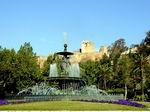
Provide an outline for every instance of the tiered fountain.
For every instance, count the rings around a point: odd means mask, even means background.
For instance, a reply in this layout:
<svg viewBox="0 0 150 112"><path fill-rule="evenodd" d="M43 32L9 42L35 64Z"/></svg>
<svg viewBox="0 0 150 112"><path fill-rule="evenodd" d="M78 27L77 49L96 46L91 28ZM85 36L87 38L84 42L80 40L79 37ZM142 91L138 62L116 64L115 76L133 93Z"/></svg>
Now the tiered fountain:
<svg viewBox="0 0 150 112"><path fill-rule="evenodd" d="M63 56L62 57L62 58L60 66L61 69L59 75L58 73L57 64L55 63L56 64L51 64L50 67L49 81L52 83L57 83L59 88L63 90L66 89L70 88L70 86L73 90L77 90L81 88L79 87L84 87L86 85L84 80L80 77L80 70L79 65L78 63L72 64L69 62L69 56L74 54L72 52L68 52L67 49L67 44L64 44L64 51L62 52L58 52L55 54Z"/></svg>

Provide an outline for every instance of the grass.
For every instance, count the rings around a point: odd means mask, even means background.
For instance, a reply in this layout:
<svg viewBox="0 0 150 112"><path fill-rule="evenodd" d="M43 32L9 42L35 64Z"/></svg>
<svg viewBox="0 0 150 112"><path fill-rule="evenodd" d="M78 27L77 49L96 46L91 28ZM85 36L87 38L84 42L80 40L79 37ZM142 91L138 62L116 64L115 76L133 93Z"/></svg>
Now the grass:
<svg viewBox="0 0 150 112"><path fill-rule="evenodd" d="M130 106L114 104L102 103L83 102L77 101L43 101L39 102L25 103L20 104L16 104L2 105L0 106L0 110L80 110L78 111L85 110L150 110L150 103L146 102L142 102L142 104L144 104L148 107L146 108L139 108Z"/></svg>

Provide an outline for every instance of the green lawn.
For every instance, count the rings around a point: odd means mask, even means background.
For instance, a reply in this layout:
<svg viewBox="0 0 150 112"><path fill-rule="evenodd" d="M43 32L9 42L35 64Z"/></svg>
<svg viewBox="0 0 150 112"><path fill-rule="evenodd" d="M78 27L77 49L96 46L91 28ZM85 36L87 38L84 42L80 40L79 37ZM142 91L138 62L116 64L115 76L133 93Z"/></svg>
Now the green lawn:
<svg viewBox="0 0 150 112"><path fill-rule="evenodd" d="M139 108L130 106L122 105L113 104L103 103L94 103L88 102L72 101L43 101L41 102L36 102L28 103L16 104L2 105L0 106L0 110L150 110L150 103L148 103L142 102L148 107L144 108Z"/></svg>

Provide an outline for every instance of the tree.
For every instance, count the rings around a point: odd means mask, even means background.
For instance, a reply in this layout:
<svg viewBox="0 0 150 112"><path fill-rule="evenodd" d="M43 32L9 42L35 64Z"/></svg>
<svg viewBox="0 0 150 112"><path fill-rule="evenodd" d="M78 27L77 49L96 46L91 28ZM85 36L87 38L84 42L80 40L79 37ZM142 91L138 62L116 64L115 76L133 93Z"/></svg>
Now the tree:
<svg viewBox="0 0 150 112"><path fill-rule="evenodd" d="M124 45L126 44L124 38L123 40L122 38L117 40L112 44L113 45L109 47L110 57L110 58L114 59L113 58L117 56L119 57L121 54L123 52L127 50L127 47Z"/></svg>
<svg viewBox="0 0 150 112"><path fill-rule="evenodd" d="M137 49L135 53L134 54L135 59L134 57L135 65L134 63L135 67L134 72L136 72L137 75L138 73L140 78L141 88L142 99L144 102L145 97L145 93L144 91L146 87L146 81L149 80L145 77L149 74L149 70L146 69L150 67L148 65L150 64L149 62L150 48L149 44L150 46L149 42L150 44L149 39L150 41L150 32L147 32L147 34L144 40L139 44L135 46Z"/></svg>
<svg viewBox="0 0 150 112"><path fill-rule="evenodd" d="M150 32L149 30L146 34L146 36L142 43L145 45L148 45L149 47L150 43Z"/></svg>
<svg viewBox="0 0 150 112"><path fill-rule="evenodd" d="M126 44L124 38L123 40L122 38L117 40L112 44L113 45L109 47L109 54L111 55L109 55L111 62L111 63L113 66L113 72L114 76L113 74L114 78L113 76L114 80L113 82L115 87L116 86L117 86L119 81L118 66L118 62L121 55L121 54L127 50L127 47L124 45Z"/></svg>
<svg viewBox="0 0 150 112"><path fill-rule="evenodd" d="M142 100L144 100L144 95L145 97L144 92L144 88L146 85L145 86L146 78L146 73L147 75L146 70L145 68L149 66L146 66L150 64L149 62L150 48L150 32L149 30L146 34L146 36L144 40L145 41L142 41L140 45L139 44L137 52L139 55L140 62L139 66L140 64L139 68L141 76L141 84L142 96Z"/></svg>
<svg viewBox="0 0 150 112"><path fill-rule="evenodd" d="M19 91L23 89L24 88L26 88L33 85L41 80L40 71L39 65L37 63L37 59L36 55L33 51L32 47L31 47L30 43L24 43L24 45L20 47L19 52L18 50L17 55L16 59L17 57L16 70L16 77L15 79L17 87L17 91L18 89Z"/></svg>
<svg viewBox="0 0 150 112"><path fill-rule="evenodd" d="M1 67L0 72L0 94L1 92L4 96L4 92L7 93L11 93L11 91L15 91L15 89L14 85L13 85L15 81L14 80L14 76L15 64L16 60L15 59L16 53L14 49L9 50L9 49L4 48L4 50L1 46L0 55L0 69Z"/></svg>
<svg viewBox="0 0 150 112"><path fill-rule="evenodd" d="M109 58L105 53L100 61L99 66L99 77L98 75L99 81L102 81L103 83L103 89L105 89L106 91L107 87L107 82L111 80L112 80L113 76L113 73L110 59Z"/></svg>
<svg viewBox="0 0 150 112"><path fill-rule="evenodd" d="M96 80L97 82L97 77L95 76L98 76L99 72L98 65L99 67L99 63L97 61L93 62L95 61L92 61L88 60L90 61L81 62L79 63L80 67L81 75L84 80L85 78L85 82L86 80L87 85L93 85L93 84L97 85Z"/></svg>
<svg viewBox="0 0 150 112"><path fill-rule="evenodd" d="M140 52L140 46L138 52L137 50L139 58L139 64L138 62L139 66L137 69L139 70L141 78L141 85L142 97L142 101L144 101L145 97L144 99L145 94L144 91L146 79L146 73L145 68L149 62L148 63L148 58L143 55L145 54L141 53Z"/></svg>
<svg viewBox="0 0 150 112"><path fill-rule="evenodd" d="M131 58L130 60L129 54L123 54L122 56L121 54L121 58L120 56L118 67L119 65L118 69L119 67L119 71L121 71L122 75L122 81L124 85L125 94L124 92L125 96L126 97L124 97L126 101L127 97L128 89L128 85L132 84L130 82L130 73L132 70L132 65L133 67L132 63Z"/></svg>

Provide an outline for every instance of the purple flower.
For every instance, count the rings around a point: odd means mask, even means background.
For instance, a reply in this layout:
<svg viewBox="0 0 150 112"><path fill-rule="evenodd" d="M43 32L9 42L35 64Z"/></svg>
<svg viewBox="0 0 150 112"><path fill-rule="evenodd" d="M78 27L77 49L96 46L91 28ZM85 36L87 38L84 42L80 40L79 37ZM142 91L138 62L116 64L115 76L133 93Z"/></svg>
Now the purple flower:
<svg viewBox="0 0 150 112"><path fill-rule="evenodd" d="M133 102L126 100L118 100L116 103L120 104L133 106L138 107L145 107L145 105L135 102Z"/></svg>
<svg viewBox="0 0 150 112"><path fill-rule="evenodd" d="M126 100L110 101L102 100L80 100L78 101L91 102L95 102L104 103L108 103L119 104L132 106L137 107L145 107L145 105L135 102L133 102Z"/></svg>
<svg viewBox="0 0 150 112"><path fill-rule="evenodd" d="M8 104L7 100L1 99L0 100L0 105Z"/></svg>

